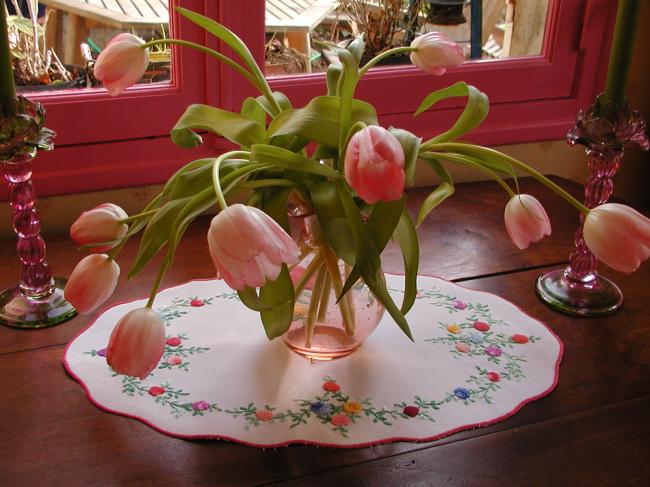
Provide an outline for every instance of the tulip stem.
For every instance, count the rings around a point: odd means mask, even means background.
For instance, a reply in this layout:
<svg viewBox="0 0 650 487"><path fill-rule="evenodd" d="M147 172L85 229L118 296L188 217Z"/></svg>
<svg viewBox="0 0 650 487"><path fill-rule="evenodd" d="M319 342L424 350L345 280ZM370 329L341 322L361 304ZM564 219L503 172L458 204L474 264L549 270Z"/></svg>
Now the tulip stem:
<svg viewBox="0 0 650 487"><path fill-rule="evenodd" d="M238 158L241 156L245 157L250 156L250 153L246 151L230 151L216 158L212 169L212 173L214 189L216 194L217 200L222 210L225 210L228 206L225 200L221 185L221 182L219 178L219 172L222 161L233 158Z"/></svg>
<svg viewBox="0 0 650 487"><path fill-rule="evenodd" d="M129 217L118 220L119 223L128 223L141 219L141 218L155 214L158 210L158 208L146 211L142 211L142 212L135 215L129 216Z"/></svg>
<svg viewBox="0 0 650 487"><path fill-rule="evenodd" d="M327 245L321 247L325 260L337 297L339 297L343 288L343 285L336 255ZM350 312L348 300L344 297L338 300L338 305L340 310L345 332L350 336L354 335L355 330L355 326Z"/></svg>
<svg viewBox="0 0 650 487"><path fill-rule="evenodd" d="M577 209L582 214L587 215L590 210L558 185L550 180L540 172L530 167L524 163L512 157L490 148L482 147L471 144L447 142L448 143L426 143L421 146L421 150L452 151L465 155L475 157L480 160L494 159L508 164L527 173L535 179L549 188Z"/></svg>
<svg viewBox="0 0 650 487"><path fill-rule="evenodd" d="M367 71L378 63L387 58L391 56L405 53L418 51L416 47L405 46L403 47L398 47L390 49L379 54L366 63L359 71L359 78L363 76Z"/></svg>
<svg viewBox="0 0 650 487"><path fill-rule="evenodd" d="M158 290L166 272L170 264L170 260L166 258L164 262L161 266L157 275L156 280L153 286L148 300L145 307L152 309L153 304Z"/></svg>
<svg viewBox="0 0 650 487"><path fill-rule="evenodd" d="M320 304L323 291L323 286L326 273L327 275L326 265L321 265L318 271L314 285L311 294L305 326L305 348L311 348L314 329L314 325Z"/></svg>
<svg viewBox="0 0 650 487"><path fill-rule="evenodd" d="M323 257L322 253L318 252L308 265L304 272L294 287L295 289L295 296L299 296L303 291L309 280L311 278L315 271L317 271L322 263Z"/></svg>
<svg viewBox="0 0 650 487"><path fill-rule="evenodd" d="M295 186L296 182L286 179L259 179L252 181L245 181L237 184L238 187L247 188L252 188L252 189L270 186L285 186L290 187Z"/></svg>

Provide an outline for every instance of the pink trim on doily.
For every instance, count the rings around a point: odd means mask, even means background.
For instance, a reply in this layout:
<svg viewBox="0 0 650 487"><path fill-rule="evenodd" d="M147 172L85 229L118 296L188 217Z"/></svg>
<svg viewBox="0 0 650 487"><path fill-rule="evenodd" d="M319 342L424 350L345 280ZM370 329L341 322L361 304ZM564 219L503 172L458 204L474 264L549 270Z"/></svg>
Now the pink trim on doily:
<svg viewBox="0 0 650 487"><path fill-rule="evenodd" d="M222 440L259 448L275 448L298 444L321 447L342 448L361 448L401 441L419 443L435 441L459 432L471 429L486 427L508 419L522 409L525 405L549 395L556 388L559 378L559 369L564 353L564 344L555 332L545 323L535 318L515 304L500 296L490 292L466 288L454 282L436 276L424 274L418 274L419 276L436 278L463 289L496 297L512 305L520 312L534 321L542 325L556 340L559 346L559 352L554 368L554 378L552 383L546 390L539 394L523 400L507 413L488 421L468 424L460 426L433 436L421 438L396 436L370 442L350 444L339 444L296 439L278 443L260 444L250 442L233 437L216 435L187 435L175 433L155 425L146 419L138 416L111 409L101 404L94 399L85 383L72 371L67 359L68 350L74 341L94 324L100 316L108 310L117 306L134 302L146 298L139 298L117 303L104 310L86 327L77 334L67 345L62 360L65 372L81 385L88 400L96 407L102 411L140 421L155 430L171 437L189 440L201 439L206 440ZM200 282L217 280L213 278L192 279L184 283L166 287L160 291L164 291L185 285L192 282ZM396 276L400 276L403 274L387 273Z"/></svg>

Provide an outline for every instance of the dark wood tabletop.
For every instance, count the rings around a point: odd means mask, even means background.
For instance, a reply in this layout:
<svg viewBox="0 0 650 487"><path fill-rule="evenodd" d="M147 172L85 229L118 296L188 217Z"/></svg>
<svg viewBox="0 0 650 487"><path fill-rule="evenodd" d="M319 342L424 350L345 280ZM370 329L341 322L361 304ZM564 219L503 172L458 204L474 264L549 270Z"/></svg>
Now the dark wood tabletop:
<svg viewBox="0 0 650 487"><path fill-rule="evenodd" d="M507 195L491 182L459 184L456 195L434 211L420 230L422 262L420 272L456 281L467 287L498 294L550 326L566 346L557 387L550 395L531 403L509 419L484 428L472 429L429 443L400 442L361 449L337 449L296 446L273 449L259 449L222 441L187 441L166 436L137 421L100 411L87 400L81 387L65 373L61 362L65 346L97 315L83 316L49 329L28 332L0 326L0 486L225 485L441 485L579 485L602 486L650 485L650 319L647 310L650 285L650 262L629 277L601 267L600 271L615 281L625 293L625 303L618 312L608 317L580 318L565 316L546 307L535 297L534 282L541 272L566 265L578 219L571 207L534 182L523 179L522 192L536 195L547 209L553 225L553 235L521 252L509 241L502 221ZM209 217L202 217L191 226L164 285L168 286L214 275L205 240ZM124 277L136 247L130 243L119 258L124 273L116 292L98 313L115 303L146 296L157 269L149 268L141 277L127 282ZM48 237L48 260L57 275L68 276L80 256L68 236ZM0 248L0 289L14 284L20 271L12 241L5 241ZM389 247L383 257L385 271L400 272L398 251ZM409 191L411 209L427 195L426 190ZM558 179L558 183L579 197L581 187Z"/></svg>

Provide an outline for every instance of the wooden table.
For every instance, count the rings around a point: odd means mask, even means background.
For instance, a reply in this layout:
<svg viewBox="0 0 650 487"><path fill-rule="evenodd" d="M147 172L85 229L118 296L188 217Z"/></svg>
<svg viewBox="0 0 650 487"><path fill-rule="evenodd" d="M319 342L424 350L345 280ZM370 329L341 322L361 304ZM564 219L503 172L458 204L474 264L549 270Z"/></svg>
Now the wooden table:
<svg viewBox="0 0 650 487"><path fill-rule="evenodd" d="M184 441L160 434L140 422L100 411L86 399L80 386L65 374L61 362L65 344L87 325L91 317L80 317L57 327L39 331L23 331L0 327L0 486L229 485L258 485L276 483L287 485L438 485L442 484L515 486L524 485L650 485L650 330L647 316L650 265L647 261L635 274L626 277L603 268L621 287L627 298L623 308L612 316L593 319L575 318L559 314L543 306L533 294L534 281L541 272L566 263L577 219L574 210L534 183L522 180L522 192L538 194L554 224L553 236L521 253L508 241L501 216L507 197L492 183L459 184L456 196L436 210L421 230L422 272L461 282L463 286L497 293L550 325L566 345L557 388L547 397L529 404L508 420L487 427L458 433L431 443L396 443L361 449L341 450L300 446L262 450L219 441ZM209 218L201 218L190 227L166 284L177 284L193 278L213 276L205 239ZM124 274L117 292L106 305L145 295L156 269L147 270L144 277L127 283L123 277L136 249L128 245L119 260ZM68 237L48 238L48 259L58 275L68 275L79 257ZM5 242L0 251L0 286L12 285L19 270L11 242ZM393 248L385 254L384 269L399 271L398 255ZM411 206L426 196L422 189L410 192ZM559 181L575 195L581 194L578 185Z"/></svg>

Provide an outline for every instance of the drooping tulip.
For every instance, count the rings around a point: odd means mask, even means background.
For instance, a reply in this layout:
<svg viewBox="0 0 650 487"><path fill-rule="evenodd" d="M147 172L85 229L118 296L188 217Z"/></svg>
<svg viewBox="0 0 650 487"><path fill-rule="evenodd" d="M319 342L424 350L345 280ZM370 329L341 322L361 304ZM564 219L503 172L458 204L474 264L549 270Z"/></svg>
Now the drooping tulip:
<svg viewBox="0 0 650 487"><path fill-rule="evenodd" d="M411 47L417 48L417 51L411 52L410 57L412 63L424 71L437 75L441 75L445 73L448 68L456 67L462 64L465 60L465 56L461 47L459 46L445 35L439 32L429 32L415 38L411 43Z"/></svg>
<svg viewBox="0 0 650 487"><path fill-rule="evenodd" d="M110 337L106 355L107 362L117 373L137 377L144 379L158 364L163 354L165 347L165 326L162 320L151 308L146 307L132 310L122 317L113 330Z"/></svg>
<svg viewBox="0 0 650 487"><path fill-rule="evenodd" d="M148 65L148 49L140 47L145 43L140 37L126 33L121 33L113 38L99 55L94 66L94 74L97 79L101 80L111 96L116 96L141 79Z"/></svg>
<svg viewBox="0 0 650 487"><path fill-rule="evenodd" d="M369 126L354 134L350 140L346 151L344 165L346 181L366 203L372 204L378 201L393 201L400 198L404 190L405 175L404 171L405 157L403 149L396 137L383 127L375 126Z"/></svg>
<svg viewBox="0 0 650 487"><path fill-rule="evenodd" d="M614 203L607 203L597 207L589 212L584 221L583 233L585 242L593 254L601 261L613 269L625 273L630 273L636 270L643 261L650 257L650 220L639 212L625 205Z"/></svg>
<svg viewBox="0 0 650 487"><path fill-rule="evenodd" d="M82 245L105 242L116 240L124 236L128 229L127 225L118 221L129 216L121 207L111 203L107 203L98 206L89 211L83 212L70 228L70 236L78 245ZM93 247L93 251L101 252L111 248L115 245L104 245L106 246Z"/></svg>
<svg viewBox="0 0 650 487"><path fill-rule="evenodd" d="M525 194L520 194L512 197L506 206L504 214L505 223L508 234L515 245L520 249L526 249L531 242L535 242L547 235L551 235L551 227L549 217L541 204L535 197Z"/></svg>
<svg viewBox="0 0 650 487"><path fill-rule="evenodd" d="M110 260L106 254L93 254L85 257L78 263L71 274L65 287L64 293L66 300L70 302L80 314L86 314L91 312L103 303L114 292L120 273L119 265L114 260Z"/></svg>
<svg viewBox="0 0 650 487"><path fill-rule="evenodd" d="M256 208L239 204L235 204L222 211L212 220L208 234L209 249L217 272L217 277L224 279L231 288L241 291L245 286L262 287L268 279L272 281L278 278L283 263L296 264L299 259L299 250L292 238L267 214Z"/></svg>

